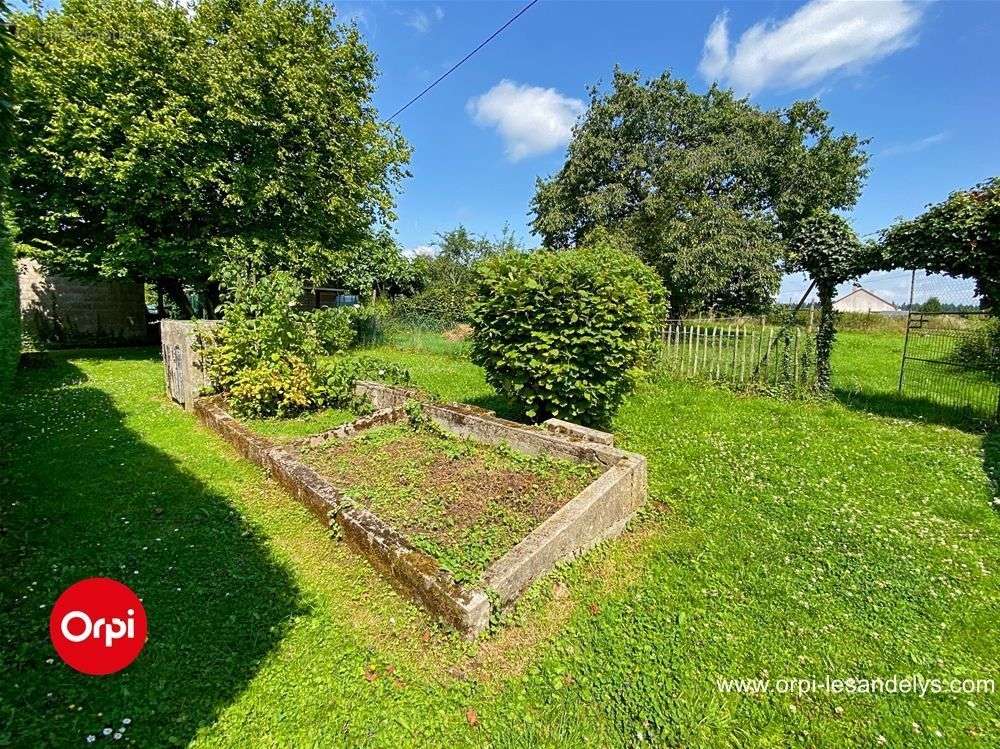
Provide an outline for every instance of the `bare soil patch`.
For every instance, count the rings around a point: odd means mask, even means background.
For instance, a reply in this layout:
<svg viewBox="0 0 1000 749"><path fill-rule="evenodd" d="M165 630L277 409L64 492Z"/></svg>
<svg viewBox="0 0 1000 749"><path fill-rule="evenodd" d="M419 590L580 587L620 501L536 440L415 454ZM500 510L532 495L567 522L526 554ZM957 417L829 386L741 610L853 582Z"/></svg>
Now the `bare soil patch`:
<svg viewBox="0 0 1000 749"><path fill-rule="evenodd" d="M355 505L369 509L404 534L418 548L434 557L460 583L477 580L485 569L591 482L599 472L599 467L545 456L529 456L502 445L493 446L400 424L373 428L350 439L301 448L301 458L347 494Z"/></svg>

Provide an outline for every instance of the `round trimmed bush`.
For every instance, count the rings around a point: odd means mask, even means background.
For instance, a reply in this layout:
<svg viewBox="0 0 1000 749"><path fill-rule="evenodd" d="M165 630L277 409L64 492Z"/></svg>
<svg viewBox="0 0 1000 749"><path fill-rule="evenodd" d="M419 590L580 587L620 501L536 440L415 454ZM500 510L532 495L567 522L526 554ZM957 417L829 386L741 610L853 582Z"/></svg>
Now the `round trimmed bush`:
<svg viewBox="0 0 1000 749"><path fill-rule="evenodd" d="M652 352L665 309L665 290L657 275L632 254L602 244L586 248L528 254L509 253L486 260L478 266L472 358L485 369L487 380L499 393L519 403L528 417L538 421L550 416L602 424L613 414Z"/></svg>

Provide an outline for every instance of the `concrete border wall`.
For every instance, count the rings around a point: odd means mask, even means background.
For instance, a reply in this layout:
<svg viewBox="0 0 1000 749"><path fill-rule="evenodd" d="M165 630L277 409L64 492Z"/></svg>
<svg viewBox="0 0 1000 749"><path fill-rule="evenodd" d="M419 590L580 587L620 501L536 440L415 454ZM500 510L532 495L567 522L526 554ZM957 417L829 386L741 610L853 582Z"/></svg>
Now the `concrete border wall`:
<svg viewBox="0 0 1000 749"><path fill-rule="evenodd" d="M542 453L605 466L604 472L487 569L477 587L462 587L430 556L416 549L404 536L368 510L353 507L350 498L300 459L298 449L348 437L374 426L406 419L405 404L419 396L417 391L364 381L356 383L356 393L368 396L378 410L345 426L279 446L245 428L227 412L221 396L194 400L194 409L201 421L229 441L244 456L266 469L281 485L323 522L338 530L350 547L365 557L399 591L442 621L471 638L488 628L493 605L510 606L532 582L551 571L555 565L621 533L648 493L645 457L613 447L613 436L560 421L533 428L496 417L492 412L455 404L422 403L425 414L451 433L491 444L504 443L535 454Z"/></svg>

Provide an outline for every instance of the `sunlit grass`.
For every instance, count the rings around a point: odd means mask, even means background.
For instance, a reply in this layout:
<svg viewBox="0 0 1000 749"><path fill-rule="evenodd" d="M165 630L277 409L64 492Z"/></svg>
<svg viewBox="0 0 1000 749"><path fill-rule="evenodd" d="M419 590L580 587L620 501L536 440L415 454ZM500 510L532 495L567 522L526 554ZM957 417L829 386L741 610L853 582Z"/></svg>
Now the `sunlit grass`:
<svg viewBox="0 0 1000 749"><path fill-rule="evenodd" d="M880 412L870 398L893 392L892 344L842 334L834 362L839 401L786 401L667 381L645 384L625 403L612 424L619 445L648 456L650 503L628 532L536 585L505 627L488 640L468 644L439 630L271 481L162 396L162 370L155 356L126 351L56 354L54 368L20 372L14 404L4 411L0 527L2 665L0 739L15 745L83 745L86 734L128 715L132 740L139 747L190 743L205 746L637 746L990 746L1000 732L997 695L726 695L715 684L721 677L857 677L903 675L997 677L1000 666L996 621L1000 603L1000 522L988 473L997 476L995 438L884 402ZM120 676L95 679L70 672L47 646L47 610L60 590L82 577L101 573L125 580L143 597L150 617L150 642L138 661ZM380 347L367 353L408 366L416 383L443 398L504 409L477 367L450 352Z"/></svg>

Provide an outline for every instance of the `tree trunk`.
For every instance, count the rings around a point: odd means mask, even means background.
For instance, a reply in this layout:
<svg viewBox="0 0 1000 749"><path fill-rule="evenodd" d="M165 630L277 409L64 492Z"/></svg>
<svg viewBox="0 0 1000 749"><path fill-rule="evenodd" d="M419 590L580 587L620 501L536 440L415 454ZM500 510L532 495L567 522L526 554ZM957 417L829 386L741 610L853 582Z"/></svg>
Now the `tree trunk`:
<svg viewBox="0 0 1000 749"><path fill-rule="evenodd" d="M834 312L833 304L836 288L833 282L822 280L817 282L820 311L816 337L816 345L817 387L822 392L828 392L831 385L832 373L830 360L835 336Z"/></svg>
<svg viewBox="0 0 1000 749"><path fill-rule="evenodd" d="M160 282L161 286L180 311L182 319L191 319L195 316L193 307L179 280L171 277L161 277Z"/></svg>
<svg viewBox="0 0 1000 749"><path fill-rule="evenodd" d="M209 281L205 287L205 315L206 319L217 319L219 308L221 304L221 288L219 282L215 281Z"/></svg>

